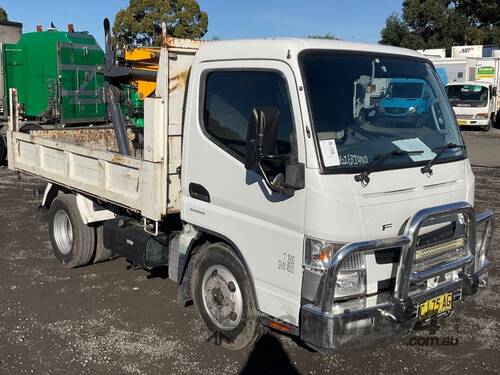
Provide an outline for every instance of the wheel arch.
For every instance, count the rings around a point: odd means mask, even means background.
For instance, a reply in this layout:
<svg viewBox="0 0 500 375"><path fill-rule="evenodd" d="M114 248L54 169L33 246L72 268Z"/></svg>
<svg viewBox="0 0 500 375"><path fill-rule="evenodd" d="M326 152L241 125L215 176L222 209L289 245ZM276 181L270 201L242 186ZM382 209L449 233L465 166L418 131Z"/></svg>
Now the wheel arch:
<svg viewBox="0 0 500 375"><path fill-rule="evenodd" d="M41 204L41 208L42 207L49 209L51 205L54 200L59 194L59 192L67 193L61 188L61 187L55 184L49 182L46 187L45 190Z"/></svg>
<svg viewBox="0 0 500 375"><path fill-rule="evenodd" d="M80 194L71 191L61 186L49 182L45 190L39 210L48 211L52 203L57 196L61 194L71 194L75 195L78 208L83 221L86 224L98 223L113 219L116 215L114 213L108 210L94 207L94 201Z"/></svg>
<svg viewBox="0 0 500 375"><path fill-rule="evenodd" d="M206 243L210 244L220 242L226 244L236 255L241 262L249 278L249 281L254 299L256 308L259 312L259 302L257 296L254 279L251 271L242 253L236 244L229 238L217 232L198 226L193 227L201 234L191 242L186 253L186 260L179 271L179 277L178 286L181 292L178 299L178 303L185 303L191 300L192 296L190 294L191 270L192 261L195 255L203 248ZM189 298L180 298L180 295L182 295Z"/></svg>

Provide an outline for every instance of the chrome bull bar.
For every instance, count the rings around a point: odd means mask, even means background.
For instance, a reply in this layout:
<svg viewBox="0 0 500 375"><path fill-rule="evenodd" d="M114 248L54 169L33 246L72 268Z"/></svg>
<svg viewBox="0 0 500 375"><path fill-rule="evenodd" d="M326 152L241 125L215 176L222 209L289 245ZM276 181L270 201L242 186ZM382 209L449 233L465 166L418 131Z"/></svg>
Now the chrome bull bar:
<svg viewBox="0 0 500 375"><path fill-rule="evenodd" d="M404 228L403 234L397 237L349 244L340 249L331 259L327 269L322 277L313 303L304 304L301 308L301 321L300 336L306 344L317 350L324 351L366 347L379 343L391 341L392 338L408 334L419 324L417 308L418 303L441 294L452 292L457 299L464 295L474 294L481 282L486 280L484 272L489 263L485 256L494 230L494 212L488 211L475 215L473 208L467 203L461 202L422 210L409 219ZM339 272L347 258L355 254L399 247L401 251L394 290L368 297L364 300L335 301L335 292ZM456 222L453 236L460 235L468 252L463 253L461 258L436 263L420 270L412 270L418 245L423 246L428 244L419 244L419 240L426 240L418 235L423 227L450 222ZM410 295L410 285L459 269L464 269L454 278L429 290L412 289ZM476 232L478 225L486 225L480 242L476 243ZM369 300L377 299L375 304L364 304ZM354 306L350 301L356 302Z"/></svg>
<svg viewBox="0 0 500 375"><path fill-rule="evenodd" d="M339 272L345 260L356 253L374 252L380 250L392 248L401 248L400 264L397 271L396 280L393 296L395 302L402 310L398 308L395 310L404 311L412 308L412 303L409 297L410 284L420 282L439 275L459 269L464 268L462 278L470 284L478 284L477 275L479 273L476 264L479 260L476 256L476 250L480 249L484 254L489 241L485 234L492 235L494 228L494 215L492 211L486 211L476 215L471 205L465 202L459 202L421 210L408 220L403 235L392 238L347 244L338 251L331 259L324 277L322 285L318 290L314 304L319 308L322 314L328 315L332 310L335 299L335 291ZM468 255L460 259L417 272L411 271L416 250L419 232L423 225L429 221L449 216L462 214L464 218L464 230L465 244L469 251ZM488 224L483 237L480 246L476 249L476 225L484 223ZM489 264L489 260L485 259L479 272ZM465 294L471 294L466 289Z"/></svg>

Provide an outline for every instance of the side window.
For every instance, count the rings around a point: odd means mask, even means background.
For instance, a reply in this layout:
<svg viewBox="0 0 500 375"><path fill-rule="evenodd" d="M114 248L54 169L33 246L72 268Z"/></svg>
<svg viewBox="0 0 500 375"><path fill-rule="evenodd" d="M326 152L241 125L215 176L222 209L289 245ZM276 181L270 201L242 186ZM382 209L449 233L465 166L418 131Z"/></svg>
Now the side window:
<svg viewBox="0 0 500 375"><path fill-rule="evenodd" d="M245 158L247 132L253 108L258 107L273 107L279 109L277 150L275 152L282 155L291 153L294 142L294 129L288 90L285 80L279 73L270 71L238 71L229 70L225 71L214 71L207 74L206 81L205 94L203 112L203 125L206 131L216 143L234 154L240 159Z"/></svg>

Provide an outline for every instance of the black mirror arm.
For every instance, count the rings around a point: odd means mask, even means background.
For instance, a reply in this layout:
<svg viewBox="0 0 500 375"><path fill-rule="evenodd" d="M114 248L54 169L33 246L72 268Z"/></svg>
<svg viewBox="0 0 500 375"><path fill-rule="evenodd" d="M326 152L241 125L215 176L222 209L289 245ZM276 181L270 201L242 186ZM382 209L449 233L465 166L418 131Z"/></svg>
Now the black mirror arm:
<svg viewBox="0 0 500 375"><path fill-rule="evenodd" d="M264 181L268 188L272 191L276 193L284 195L290 197L294 195L294 191L293 189L281 188L277 188L272 184L263 168L261 163L259 161L257 165L264 179Z"/></svg>

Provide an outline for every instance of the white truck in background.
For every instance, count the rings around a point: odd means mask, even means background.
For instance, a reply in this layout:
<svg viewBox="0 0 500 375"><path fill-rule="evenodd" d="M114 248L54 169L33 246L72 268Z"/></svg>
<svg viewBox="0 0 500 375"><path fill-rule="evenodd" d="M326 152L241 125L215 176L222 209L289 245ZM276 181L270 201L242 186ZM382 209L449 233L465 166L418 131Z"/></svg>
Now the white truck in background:
<svg viewBox="0 0 500 375"><path fill-rule="evenodd" d="M500 122L500 100L498 100L497 91L500 84L500 51L494 51L493 57L473 59L469 59L469 69L473 71L471 75L471 81L457 82L449 82L446 87L447 93L451 104L456 114L459 125L475 126L480 127L487 131L496 123Z"/></svg>
<svg viewBox="0 0 500 375"><path fill-rule="evenodd" d="M442 71L445 73L446 79L442 78L443 84L453 83L458 82L467 82L475 80L476 63L476 59L464 57L454 58L434 58L432 57L430 58L434 65L437 71Z"/></svg>
<svg viewBox="0 0 500 375"><path fill-rule="evenodd" d="M69 269L121 255L144 268L168 266L169 276L178 286L178 303L192 300L210 333L219 332L224 347L237 350L253 343L264 325L299 337L310 347L324 351L367 346L409 333L413 328L434 326L459 308L487 282L488 251L494 228L494 213L474 211L474 176L449 103L431 62L414 51L385 46L321 40L272 39L200 43L170 39L161 52L156 97L145 99L144 151L137 154L130 143L130 155L118 154L111 129L74 129L19 132L15 89L11 91L9 129L7 135L9 168L43 178L48 182L39 213L47 218L54 256ZM405 79L419 82L427 88L425 111L394 107L381 111L378 96L371 101L366 94L382 95L373 86L375 82ZM397 97L406 98L405 89Z"/></svg>
<svg viewBox="0 0 500 375"><path fill-rule="evenodd" d="M480 81L475 82L449 83L446 87L447 94L451 105L457 117L457 121L459 125L479 127L488 132L492 126L500 120L500 114L499 101L497 97L497 87L488 82Z"/></svg>
<svg viewBox="0 0 500 375"><path fill-rule="evenodd" d="M500 82L500 50L491 50L491 57L483 57L483 46L461 46L452 48L452 58L429 56L446 88L452 106L457 117L458 124L462 125L480 127L487 131L500 120L500 102L497 98L497 92ZM426 50L419 52L425 54Z"/></svg>

